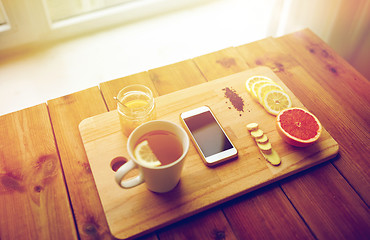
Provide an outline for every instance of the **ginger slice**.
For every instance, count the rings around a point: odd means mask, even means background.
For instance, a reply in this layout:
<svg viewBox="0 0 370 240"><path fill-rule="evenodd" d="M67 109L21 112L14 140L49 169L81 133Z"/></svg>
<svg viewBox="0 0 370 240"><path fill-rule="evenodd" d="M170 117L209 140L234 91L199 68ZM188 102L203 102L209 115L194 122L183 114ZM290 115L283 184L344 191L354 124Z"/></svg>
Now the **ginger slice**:
<svg viewBox="0 0 370 240"><path fill-rule="evenodd" d="M246 126L248 130L248 131L252 131L257 130L259 125L257 124L259 123L249 123L251 124L247 124L247 126Z"/></svg>
<svg viewBox="0 0 370 240"><path fill-rule="evenodd" d="M261 150L261 152L265 159L273 165L276 166L280 164L281 162L281 160L277 152L273 149L271 149L271 153L263 153Z"/></svg>
<svg viewBox="0 0 370 240"><path fill-rule="evenodd" d="M258 143L257 141L257 145L262 152L266 153L270 153L272 149L272 146L270 142L264 143Z"/></svg>
<svg viewBox="0 0 370 240"><path fill-rule="evenodd" d="M250 132L250 133L253 138L259 138L263 136L264 134L264 132L262 130L258 129L256 130Z"/></svg>
<svg viewBox="0 0 370 240"><path fill-rule="evenodd" d="M270 143L268 138L260 128L259 130L259 125L256 123L251 123L247 125L247 129L249 130L251 135L254 139L261 153L266 160L271 164L275 166L279 165L281 162L281 160L278 154L272 147L271 143Z"/></svg>
<svg viewBox="0 0 370 240"><path fill-rule="evenodd" d="M254 140L258 143L267 143L269 140L266 134L265 133L262 137L258 138L257 138Z"/></svg>

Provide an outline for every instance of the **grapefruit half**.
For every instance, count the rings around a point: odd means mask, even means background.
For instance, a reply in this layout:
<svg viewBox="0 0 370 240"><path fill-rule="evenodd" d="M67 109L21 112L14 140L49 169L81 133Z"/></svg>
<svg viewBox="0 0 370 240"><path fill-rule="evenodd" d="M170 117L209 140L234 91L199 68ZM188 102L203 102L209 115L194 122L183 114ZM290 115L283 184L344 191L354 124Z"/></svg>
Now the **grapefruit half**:
<svg viewBox="0 0 370 240"><path fill-rule="evenodd" d="M293 107L295 108L288 108L281 111L276 117L276 127L278 132L283 139L288 143L294 146L299 147L306 147L311 145L318 140L321 134L322 130L322 126L317 117L305 109L299 108Z"/></svg>

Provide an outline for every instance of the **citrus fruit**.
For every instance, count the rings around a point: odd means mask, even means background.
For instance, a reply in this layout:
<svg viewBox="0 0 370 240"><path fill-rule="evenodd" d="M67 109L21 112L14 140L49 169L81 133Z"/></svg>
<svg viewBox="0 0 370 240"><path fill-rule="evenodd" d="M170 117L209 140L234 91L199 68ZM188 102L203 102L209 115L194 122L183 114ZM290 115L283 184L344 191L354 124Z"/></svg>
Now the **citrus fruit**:
<svg viewBox="0 0 370 240"><path fill-rule="evenodd" d="M322 131L322 126L317 118L313 114L308 111L301 108L289 108L284 110L283 110L277 115L276 120L276 127L278 132L283 139L288 143L294 146L301 147L306 147L314 143L319 138Z"/></svg>
<svg viewBox="0 0 370 240"><path fill-rule="evenodd" d="M151 149L147 140L145 140L141 142L135 147L134 152L135 159L142 164L146 166L152 167L156 167L161 165L161 163L157 158Z"/></svg>
<svg viewBox="0 0 370 240"><path fill-rule="evenodd" d="M272 90L268 92L267 92L264 97L262 101L262 104L266 110L268 112L273 115L277 115L281 110L292 107L292 103L290 97L285 92L277 90Z"/></svg>
<svg viewBox="0 0 370 240"><path fill-rule="evenodd" d="M148 101L141 99L136 99L125 103L125 104L128 108L135 109L141 108L146 106L148 105Z"/></svg>
<svg viewBox="0 0 370 240"><path fill-rule="evenodd" d="M265 80L260 80L262 81L258 81L252 84L251 89L252 97L257 101L258 101L258 97L257 95L259 88L268 83L272 83L271 81Z"/></svg>
<svg viewBox="0 0 370 240"><path fill-rule="evenodd" d="M265 84L260 87L259 88L257 94L258 100L262 105L262 100L267 92L271 91L272 90L278 90L283 91L282 87L279 86L279 85L272 83L268 83L266 84Z"/></svg>
<svg viewBox="0 0 370 240"><path fill-rule="evenodd" d="M254 83L260 81L264 80L267 81L265 80L272 82L274 81L269 78L264 76L253 76L248 79L247 78L246 84L246 88L248 92L251 92L251 88Z"/></svg>

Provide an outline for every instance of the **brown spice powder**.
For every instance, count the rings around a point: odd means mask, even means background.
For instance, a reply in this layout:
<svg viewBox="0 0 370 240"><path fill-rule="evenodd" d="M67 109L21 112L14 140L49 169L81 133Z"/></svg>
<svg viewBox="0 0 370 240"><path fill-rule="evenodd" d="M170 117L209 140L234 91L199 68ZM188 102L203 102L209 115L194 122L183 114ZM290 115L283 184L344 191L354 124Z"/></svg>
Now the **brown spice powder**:
<svg viewBox="0 0 370 240"><path fill-rule="evenodd" d="M226 87L227 88L221 89L225 92L224 95L225 97L229 99L235 109L240 112L244 112L244 100L238 95L234 89Z"/></svg>

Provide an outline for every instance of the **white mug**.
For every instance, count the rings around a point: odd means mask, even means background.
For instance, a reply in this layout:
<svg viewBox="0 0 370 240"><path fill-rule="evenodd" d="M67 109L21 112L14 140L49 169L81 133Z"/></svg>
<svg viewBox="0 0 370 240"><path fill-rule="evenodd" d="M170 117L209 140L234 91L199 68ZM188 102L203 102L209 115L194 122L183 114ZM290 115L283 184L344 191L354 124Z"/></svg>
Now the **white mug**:
<svg viewBox="0 0 370 240"><path fill-rule="evenodd" d="M162 193L167 192L176 187L180 179L185 157L189 148L189 137L183 128L176 124L169 121L161 120L154 120L145 123L136 128L130 135L127 142L127 149L130 157L129 161L121 166L115 173L115 181L123 188L131 188L139 185L145 182L148 189L154 192ZM166 165L156 167L152 167L143 165L135 159L134 152L134 148L140 137L147 133L156 130L163 130L168 131L176 135L182 144L182 155L175 161ZM139 175L133 178L125 180L122 180L126 174L136 167L139 167Z"/></svg>

